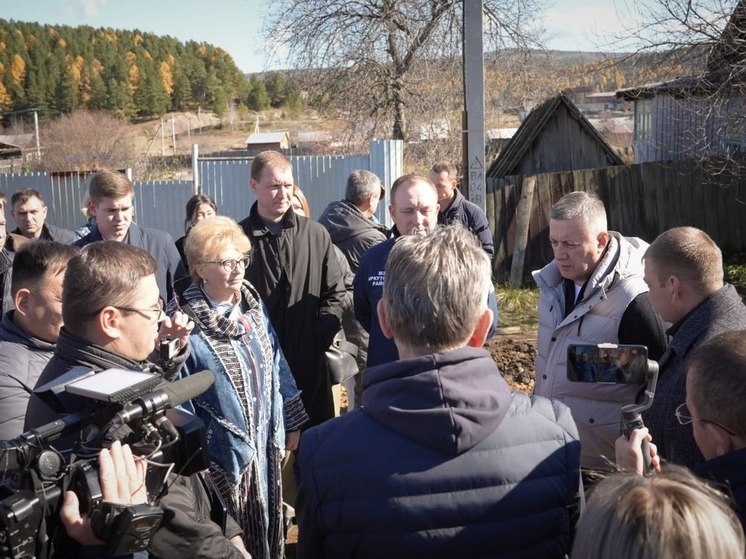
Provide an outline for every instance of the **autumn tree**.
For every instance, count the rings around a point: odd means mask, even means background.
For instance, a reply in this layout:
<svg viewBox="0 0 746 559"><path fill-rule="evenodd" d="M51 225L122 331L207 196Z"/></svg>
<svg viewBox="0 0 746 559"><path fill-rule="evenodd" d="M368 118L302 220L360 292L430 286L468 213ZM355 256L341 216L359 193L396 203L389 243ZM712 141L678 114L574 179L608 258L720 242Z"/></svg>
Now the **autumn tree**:
<svg viewBox="0 0 746 559"><path fill-rule="evenodd" d="M272 17L267 33L268 39L287 50L290 64L295 68L310 70L304 74L314 103L321 107L335 107L340 113L349 115L350 126L363 125L370 135L382 132L397 139L410 139L418 135L407 123L412 119L428 122L439 109L428 101L428 95L437 88L448 87L452 106L460 105L461 85L459 78L462 38L462 0L361 0L353 3L343 0L278 0L271 3ZM525 48L538 43L531 24L538 8L536 0L484 0L488 49Z"/></svg>
<svg viewBox="0 0 746 559"><path fill-rule="evenodd" d="M0 19L0 79L3 108L20 111L35 107L43 119L78 108L105 109L121 117L129 118L135 115L156 116L170 109L186 110L201 105L223 111L229 100L244 100L247 94L247 81L227 52L208 44L192 42L183 43L171 37L159 37L152 33L93 28L89 26L53 26L11 21Z"/></svg>

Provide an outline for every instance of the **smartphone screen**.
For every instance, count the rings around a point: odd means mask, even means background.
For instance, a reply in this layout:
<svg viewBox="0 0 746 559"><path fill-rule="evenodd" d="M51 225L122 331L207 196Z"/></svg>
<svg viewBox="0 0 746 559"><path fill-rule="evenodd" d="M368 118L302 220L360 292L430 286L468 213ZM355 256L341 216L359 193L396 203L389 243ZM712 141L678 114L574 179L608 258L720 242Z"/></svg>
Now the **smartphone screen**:
<svg viewBox="0 0 746 559"><path fill-rule="evenodd" d="M646 382L646 378L648 366L647 357L647 348L642 345L612 344L576 344L568 346L567 379L574 382L582 382L616 384L642 384Z"/></svg>

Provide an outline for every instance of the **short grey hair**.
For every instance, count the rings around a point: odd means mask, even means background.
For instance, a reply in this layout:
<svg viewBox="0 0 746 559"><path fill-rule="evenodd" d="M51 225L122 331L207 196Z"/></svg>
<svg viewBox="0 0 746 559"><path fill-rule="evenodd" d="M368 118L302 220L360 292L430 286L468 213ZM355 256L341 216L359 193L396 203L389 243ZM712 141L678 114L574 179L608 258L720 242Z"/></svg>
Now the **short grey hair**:
<svg viewBox="0 0 746 559"><path fill-rule="evenodd" d="M345 194L345 199L356 206L363 204L371 195L382 192L382 183L378 176L369 171L360 169L351 172L347 179Z"/></svg>
<svg viewBox="0 0 746 559"><path fill-rule="evenodd" d="M607 229L607 220L605 207L601 199L596 195L588 192L576 191L563 196L560 200L553 205L548 214L549 219L560 221L565 221L580 217L582 222L586 225L594 224L600 228L599 230L604 231Z"/></svg>
<svg viewBox="0 0 746 559"><path fill-rule="evenodd" d="M491 268L489 259L474 235L459 224L437 228L427 236L410 235L399 237L386 261L383 300L387 321L395 339L412 347L427 348L434 352L462 347L468 340L482 311L487 308L487 297L491 279Z"/></svg>

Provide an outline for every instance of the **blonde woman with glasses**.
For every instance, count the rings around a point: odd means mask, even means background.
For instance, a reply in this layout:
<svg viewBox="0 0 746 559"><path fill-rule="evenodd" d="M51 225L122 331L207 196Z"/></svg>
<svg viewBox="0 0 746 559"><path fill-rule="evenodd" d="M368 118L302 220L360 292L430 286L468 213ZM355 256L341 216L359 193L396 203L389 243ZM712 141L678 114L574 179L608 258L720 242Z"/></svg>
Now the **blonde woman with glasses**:
<svg viewBox="0 0 746 559"><path fill-rule="evenodd" d="M183 292L181 309L194 319L195 327L190 337L191 352L184 368L187 375L207 368L215 373L216 381L212 388L192 401L196 412L206 423L211 464L210 473L231 513L243 530L244 542L253 559L272 559L283 556L283 533L280 465L284 451L297 448L300 426L308 420L297 388L265 309L254 287L243 277L250 258L250 241L234 221L226 217L211 217L195 224L184 243L193 283Z"/></svg>

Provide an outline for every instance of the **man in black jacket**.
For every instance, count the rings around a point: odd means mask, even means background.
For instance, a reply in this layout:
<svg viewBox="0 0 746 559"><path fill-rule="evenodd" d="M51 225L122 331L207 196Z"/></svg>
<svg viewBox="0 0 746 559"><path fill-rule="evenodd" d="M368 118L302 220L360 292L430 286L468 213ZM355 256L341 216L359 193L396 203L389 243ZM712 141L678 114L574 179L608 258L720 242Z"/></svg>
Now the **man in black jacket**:
<svg viewBox="0 0 746 559"><path fill-rule="evenodd" d="M174 372L186 358L189 334L194 324L179 311L170 319L163 314L155 273L155 260L144 250L117 242L92 243L70 260L64 279L62 311L65 326L61 331L54 355L43 372L28 406L25 430L39 427L59 418L61 414L79 411L80 400L71 401L42 392L39 388L75 367L85 367L97 373L112 368L142 370L146 368L167 374ZM162 524L153 537L148 551L151 558L209 559L245 556L238 526L235 522L228 522L225 535L219 526L210 520L210 506L207 494L196 476L188 478L177 474L160 504L164 511ZM155 343L167 337L178 338L183 349L166 369L155 364ZM55 540L57 557L81 556L72 542L61 536ZM68 437L56 444L73 443Z"/></svg>
<svg viewBox="0 0 746 559"><path fill-rule="evenodd" d="M24 188L15 192L11 198L11 214L16 223L17 227L7 239L6 244L11 251L17 250L22 243L21 241L38 239L43 240L52 240L71 245L75 238L74 232L56 227L46 222L48 209L41 194L32 188Z"/></svg>
<svg viewBox="0 0 746 559"><path fill-rule="evenodd" d="M494 241L485 212L478 206L465 198L457 188L457 174L456 167L451 163L444 161L435 164L430 171L430 179L438 190L438 200L439 206L438 223L442 225L460 223L478 238L483 248L490 258L494 258Z"/></svg>
<svg viewBox="0 0 746 559"><path fill-rule="evenodd" d="M330 379L321 361L334 336L340 329L345 287L328 232L319 224L296 214L291 203L293 183L292 166L287 158L279 152L265 151L256 156L252 163L250 185L257 199L251 208L249 216L239 223L252 243L251 260L245 276L258 291L267 308L273 326L278 335L282 349L297 383L311 425L317 425L334 416L333 402Z"/></svg>
<svg viewBox="0 0 746 559"><path fill-rule="evenodd" d="M0 327L0 440L9 440L22 434L29 396L44 368L52 356L62 323L62 284L67 262L77 252L74 247L51 241L40 241L24 244L15 254L12 278L12 291L15 308L4 313Z"/></svg>

